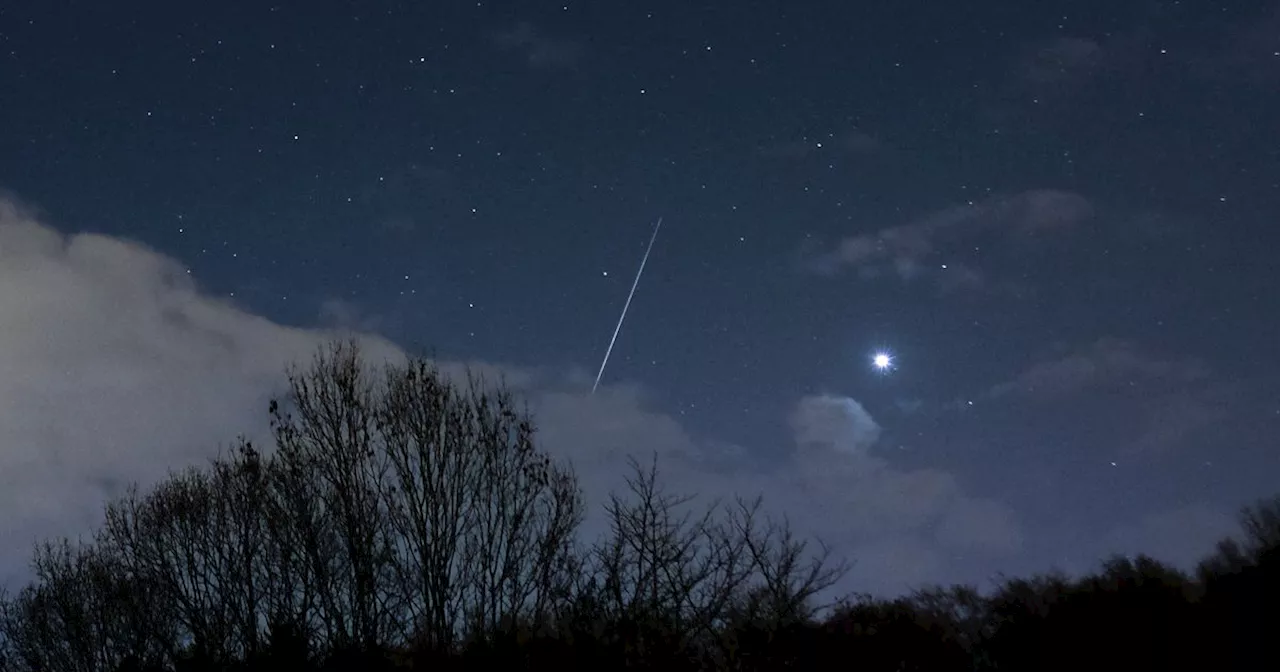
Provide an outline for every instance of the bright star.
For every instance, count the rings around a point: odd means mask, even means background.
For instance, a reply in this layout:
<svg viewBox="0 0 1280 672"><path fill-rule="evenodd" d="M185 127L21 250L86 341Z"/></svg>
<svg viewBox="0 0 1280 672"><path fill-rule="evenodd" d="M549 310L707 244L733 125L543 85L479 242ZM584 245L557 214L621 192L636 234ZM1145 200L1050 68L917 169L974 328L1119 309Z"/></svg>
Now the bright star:
<svg viewBox="0 0 1280 672"><path fill-rule="evenodd" d="M879 352L873 355L872 362L873 366L878 370L883 372L889 370L893 364L893 360L892 356L884 352Z"/></svg>

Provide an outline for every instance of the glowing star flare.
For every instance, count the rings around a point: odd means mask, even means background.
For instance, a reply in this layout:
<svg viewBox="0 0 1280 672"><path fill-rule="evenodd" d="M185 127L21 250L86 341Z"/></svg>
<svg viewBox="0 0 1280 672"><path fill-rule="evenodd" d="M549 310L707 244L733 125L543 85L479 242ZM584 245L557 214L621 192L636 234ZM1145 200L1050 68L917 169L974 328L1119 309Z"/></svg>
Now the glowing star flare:
<svg viewBox="0 0 1280 672"><path fill-rule="evenodd" d="M872 358L872 365L878 370L882 372L887 371L892 368L893 362L892 356L883 352L875 354Z"/></svg>

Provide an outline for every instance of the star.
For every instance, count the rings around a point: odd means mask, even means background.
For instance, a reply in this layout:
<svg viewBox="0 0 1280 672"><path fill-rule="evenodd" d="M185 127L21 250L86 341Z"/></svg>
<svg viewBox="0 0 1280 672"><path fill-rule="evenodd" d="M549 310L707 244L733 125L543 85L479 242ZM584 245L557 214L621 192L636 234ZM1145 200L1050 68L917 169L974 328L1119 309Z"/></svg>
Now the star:
<svg viewBox="0 0 1280 672"><path fill-rule="evenodd" d="M893 357L889 354L885 352L876 352L872 358L872 364L878 371L883 372L890 370L893 365Z"/></svg>

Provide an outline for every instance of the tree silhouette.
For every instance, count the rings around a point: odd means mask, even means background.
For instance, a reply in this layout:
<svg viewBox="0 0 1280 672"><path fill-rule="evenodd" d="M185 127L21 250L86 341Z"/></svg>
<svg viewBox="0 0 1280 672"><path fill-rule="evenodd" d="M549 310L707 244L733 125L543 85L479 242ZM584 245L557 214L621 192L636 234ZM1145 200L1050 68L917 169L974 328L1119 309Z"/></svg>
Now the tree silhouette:
<svg viewBox="0 0 1280 672"><path fill-rule="evenodd" d="M1002 580L986 593L969 586L927 587L891 600L855 595L824 604L847 567L793 534L787 521L768 517L759 499L702 503L663 488L656 458L646 464L633 459L626 488L603 504L607 530L598 540L578 538L585 510L575 474L539 449L532 417L505 384L474 375L448 376L421 357L373 368L350 341L320 349L308 368L287 371L287 393L269 405L273 445L265 452L241 438L204 468L176 472L144 493L135 486L107 506L102 527L89 540L45 542L34 549L32 581L15 594L0 594L0 672L239 670L544 669L887 670L1270 669L1280 663L1272 639L1280 623L1280 496L1241 511L1242 538L1224 540L1191 576L1144 556L1110 558L1084 577L1053 574Z"/></svg>

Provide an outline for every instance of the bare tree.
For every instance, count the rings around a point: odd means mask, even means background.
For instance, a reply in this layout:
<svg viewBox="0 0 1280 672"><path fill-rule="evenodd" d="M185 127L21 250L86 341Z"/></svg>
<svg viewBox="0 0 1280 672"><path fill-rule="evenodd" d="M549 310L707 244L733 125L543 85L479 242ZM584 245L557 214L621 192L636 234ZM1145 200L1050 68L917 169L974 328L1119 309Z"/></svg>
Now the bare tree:
<svg viewBox="0 0 1280 672"><path fill-rule="evenodd" d="M814 603L815 598L838 582L849 568L845 561L833 561L830 548L820 541L817 553L810 553L809 542L796 537L787 520L778 521L766 518L760 525L762 499L751 501L739 500L731 518L738 538L742 540L759 581L751 595L756 619L762 619L773 626L806 621L812 618L821 605Z"/></svg>
<svg viewBox="0 0 1280 672"><path fill-rule="evenodd" d="M127 660L155 662L163 661L167 652L166 630L163 616L152 609L154 593L148 585L128 573L117 557L91 544L72 545L65 540L59 543L44 543L37 548L32 564L38 580L24 588L13 600L0 604L0 630L3 634L0 654L13 669L50 670L114 670Z"/></svg>
<svg viewBox="0 0 1280 672"><path fill-rule="evenodd" d="M107 507L105 524L97 538L99 547L110 551L127 573L158 593L149 611L168 616L171 629L189 654L222 660L246 658L262 650L272 628L282 624L305 630L304 607L299 604L307 586L297 575L295 560L299 553L277 501L280 497L272 478L276 468L243 439L230 454L213 462L208 472L193 470L174 475L141 499L134 488Z"/></svg>
<svg viewBox="0 0 1280 672"><path fill-rule="evenodd" d="M1246 549L1255 562L1263 562L1269 555L1274 562L1274 557L1280 550L1280 495L1269 499L1261 500L1250 506L1244 508L1238 517L1246 535Z"/></svg>
<svg viewBox="0 0 1280 672"><path fill-rule="evenodd" d="M777 628L811 619L814 599L844 571L794 537L787 525L761 517L759 500L692 510L690 498L667 494L659 485L656 460L646 469L633 459L628 491L606 504L610 533L591 547L578 546L584 505L574 472L537 448L533 419L505 383L491 384L480 376L450 377L422 358L371 369L354 343L336 343L319 351L309 368L289 370L287 393L268 407L276 449L264 455L243 438L208 467L175 473L144 496L134 488L107 507L105 523L91 546L44 545L36 555L37 581L0 606L0 661L22 670L93 670L264 661L277 666L332 654L408 647L448 654L470 645L499 645L554 632L600 637L616 644L630 662L732 662L732 646L741 627Z"/></svg>
<svg viewBox="0 0 1280 672"><path fill-rule="evenodd" d="M12 603L7 590L4 586L0 585L0 672L11 672L16 670L16 663L14 659L14 640L10 630L14 624L10 622L9 616Z"/></svg>
<svg viewBox="0 0 1280 672"><path fill-rule="evenodd" d="M475 375L461 381L447 377L424 358L387 365L376 376L354 343L343 343L318 354L310 370L290 373L287 399L271 408L277 445L274 502L282 508L274 518L293 520L289 534L308 565L308 579L330 644L366 646L409 637L430 648L450 649L465 631L484 637L522 619L539 618L568 592L562 569L583 513L576 479L568 468L554 463L534 444L534 426L527 412L517 409L514 395L502 384L490 385Z"/></svg>
<svg viewBox="0 0 1280 672"><path fill-rule="evenodd" d="M321 604L322 621L332 645L368 647L386 641L395 621L394 607L386 599L395 593L388 584L392 543L380 493L389 464L378 442L376 387L354 342L336 343L316 354L310 370L288 372L287 411L272 403L273 426L277 448L285 460L293 462L311 482L303 485L315 498L312 502L292 501L303 509L293 512L296 520L311 527L302 536L317 545L308 551L319 590L328 597ZM337 549L329 542L328 535L336 535ZM322 557L322 547L337 551Z"/></svg>
<svg viewBox="0 0 1280 672"><path fill-rule="evenodd" d="M161 591L165 605L186 648L194 654L224 661L235 654L235 628L239 617L226 597L234 579L227 548L235 541L225 539L218 493L210 475L194 468L173 475L142 499L132 490L126 497L108 507L105 526L100 536L100 545L113 549L129 572Z"/></svg>
<svg viewBox="0 0 1280 672"><path fill-rule="evenodd" d="M725 664L735 649L735 630L749 624L776 629L788 623L803 621L812 615L811 598L833 585L844 572L844 565L830 565L825 547L817 556L808 555L806 543L796 540L786 524L760 520L760 500L739 500L729 508L714 502L697 513L690 509L691 497L668 494L659 486L656 457L647 468L631 460L632 475L627 482L630 498L614 495L606 508L610 524L609 534L593 548L594 576L589 586L603 622L617 624L639 657L682 651L684 655L714 654L717 664Z"/></svg>
<svg viewBox="0 0 1280 672"><path fill-rule="evenodd" d="M533 440L534 428L528 413L517 411L512 393L503 385L488 386L481 378L469 375L465 385L455 383L424 359L386 370L387 392L379 413L379 428L394 477L383 491L389 516L399 542L396 566L404 585L410 588L407 605L421 645L448 650L464 627L477 636L486 637L522 619L541 619L563 593L566 581L561 572L583 513L574 474L537 450Z"/></svg>

